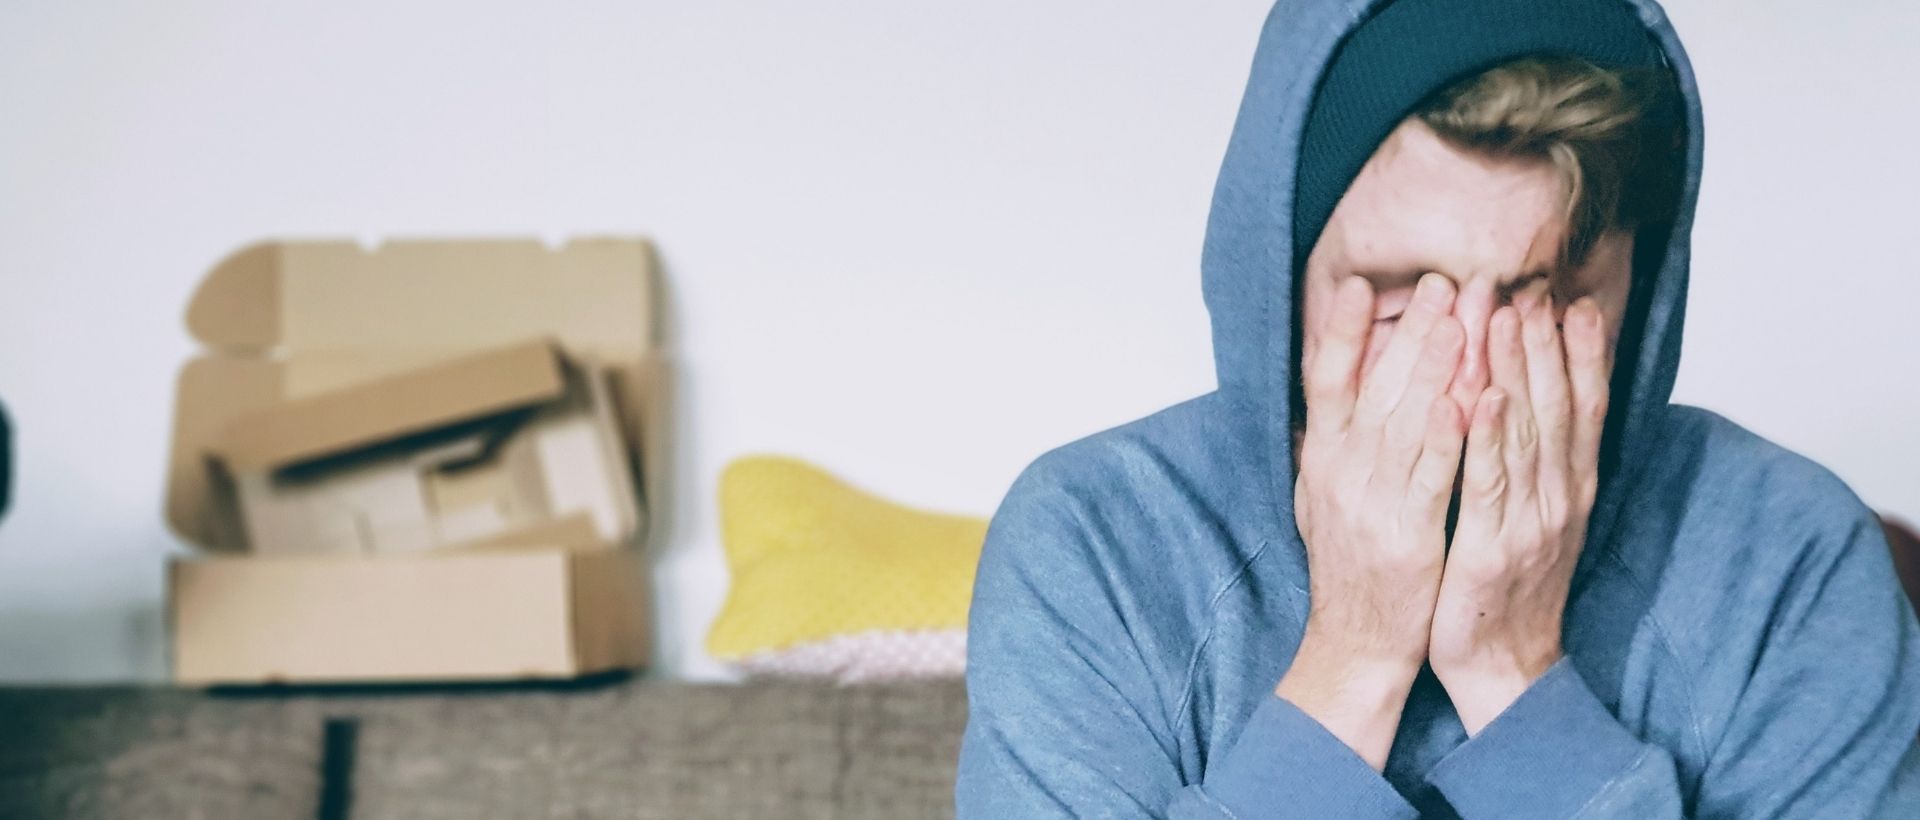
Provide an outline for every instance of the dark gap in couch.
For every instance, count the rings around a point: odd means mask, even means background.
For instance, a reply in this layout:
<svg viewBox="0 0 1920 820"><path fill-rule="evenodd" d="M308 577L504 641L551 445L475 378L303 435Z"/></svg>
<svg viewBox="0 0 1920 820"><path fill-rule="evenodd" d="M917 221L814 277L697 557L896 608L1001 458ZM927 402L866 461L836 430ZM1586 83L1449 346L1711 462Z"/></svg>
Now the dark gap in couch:
<svg viewBox="0 0 1920 820"><path fill-rule="evenodd" d="M353 718L327 718L323 723L321 773L321 788L317 820L346 820L350 817L352 798L352 776L358 730L358 720Z"/></svg>

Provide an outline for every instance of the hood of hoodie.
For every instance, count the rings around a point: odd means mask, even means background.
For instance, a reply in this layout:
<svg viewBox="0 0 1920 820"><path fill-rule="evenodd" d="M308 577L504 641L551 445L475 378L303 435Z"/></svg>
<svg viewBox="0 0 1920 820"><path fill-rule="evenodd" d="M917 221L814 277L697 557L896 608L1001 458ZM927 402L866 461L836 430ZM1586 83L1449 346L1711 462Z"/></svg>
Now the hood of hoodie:
<svg viewBox="0 0 1920 820"><path fill-rule="evenodd" d="M1202 263L1203 290L1211 325L1219 392L1245 412L1257 413L1272 497L1288 520L1276 522L1291 531L1291 497L1294 481L1290 396L1299 378L1294 327L1299 318L1292 215L1302 132L1323 74L1344 40L1390 0L1282 0L1268 16L1213 197ZM1618 347L1599 495L1589 528L1590 538L1602 538L1632 481L1633 451L1653 446L1671 394L1679 361L1690 254L1690 237L1702 166L1702 115L1695 74L1663 9L1654 0L1610 0L1630 7L1663 53L1681 102L1683 178L1670 229L1641 229L1635 255L1633 288Z"/></svg>

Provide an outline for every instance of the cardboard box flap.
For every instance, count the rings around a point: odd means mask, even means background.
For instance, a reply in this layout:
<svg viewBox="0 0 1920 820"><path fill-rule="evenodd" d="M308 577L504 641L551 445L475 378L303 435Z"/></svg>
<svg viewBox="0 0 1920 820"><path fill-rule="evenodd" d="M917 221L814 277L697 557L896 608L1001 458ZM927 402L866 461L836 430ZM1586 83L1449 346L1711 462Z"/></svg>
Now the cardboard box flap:
<svg viewBox="0 0 1920 820"><path fill-rule="evenodd" d="M438 364L249 413L230 421L216 437L210 450L236 472L266 470L307 461L463 421L549 401L562 395L566 388L565 365L556 346L546 339L454 358Z"/></svg>
<svg viewBox="0 0 1920 820"><path fill-rule="evenodd" d="M255 244L232 254L208 274L192 297L186 323L193 337L210 347L254 351L281 347L293 350L453 350L486 347L553 333L570 349L593 355L626 358L642 355L655 346L657 321L652 297L657 275L652 245L643 239L578 239L556 249L532 240L393 240L370 249L349 241L286 241Z"/></svg>

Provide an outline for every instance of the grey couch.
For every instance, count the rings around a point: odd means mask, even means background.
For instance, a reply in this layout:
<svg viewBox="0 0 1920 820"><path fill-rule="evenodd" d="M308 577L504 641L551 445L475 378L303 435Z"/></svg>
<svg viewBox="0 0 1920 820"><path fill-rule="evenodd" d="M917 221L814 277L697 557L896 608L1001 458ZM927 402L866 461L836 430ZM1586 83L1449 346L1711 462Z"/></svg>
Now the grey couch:
<svg viewBox="0 0 1920 820"><path fill-rule="evenodd" d="M206 692L153 688L0 689L0 818L410 818L932 818L952 816L951 785L967 705L960 682L860 687L797 684L687 685L620 680L569 687Z"/></svg>

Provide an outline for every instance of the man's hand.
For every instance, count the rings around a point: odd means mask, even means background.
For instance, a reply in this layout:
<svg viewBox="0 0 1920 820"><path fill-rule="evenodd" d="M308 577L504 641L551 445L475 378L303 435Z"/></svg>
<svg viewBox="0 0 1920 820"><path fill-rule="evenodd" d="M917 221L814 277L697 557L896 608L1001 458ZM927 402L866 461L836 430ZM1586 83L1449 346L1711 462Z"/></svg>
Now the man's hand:
<svg viewBox="0 0 1920 820"><path fill-rule="evenodd" d="M1460 363L1465 331L1451 314L1455 293L1444 276L1424 276L1390 341L1363 385L1358 384L1373 316L1373 294L1365 280L1351 276L1340 284L1329 323L1306 370L1307 422L1294 498L1296 518L1308 551L1312 607L1299 650L1275 693L1309 714L1376 768L1383 768L1408 691L1424 659L1445 557L1445 519L1463 444L1462 411L1444 392Z"/></svg>
<svg viewBox="0 0 1920 820"><path fill-rule="evenodd" d="M1477 401L1467 438L1459 513L1432 626L1429 658L1469 734L1477 734L1560 658L1562 618L1597 487L1597 457L1607 408L1610 361L1599 310L1584 298L1566 309L1563 347L1550 306L1498 309L1490 322L1488 353L1492 382Z"/></svg>

